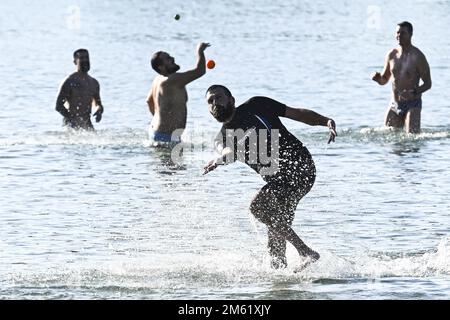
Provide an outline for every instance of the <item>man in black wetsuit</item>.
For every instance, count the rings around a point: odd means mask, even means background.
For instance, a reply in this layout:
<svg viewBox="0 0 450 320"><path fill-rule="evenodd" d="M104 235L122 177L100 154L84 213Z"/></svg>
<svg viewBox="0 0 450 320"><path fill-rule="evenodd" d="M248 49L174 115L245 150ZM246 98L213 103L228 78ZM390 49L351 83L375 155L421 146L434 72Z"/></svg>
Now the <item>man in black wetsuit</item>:
<svg viewBox="0 0 450 320"><path fill-rule="evenodd" d="M234 98L231 93L226 87L219 85L213 85L206 91L206 97L210 112L214 118L223 124L222 128L215 141L215 147L222 156L211 161L205 166L205 174L224 164L239 160L245 163L260 174L267 183L255 196L250 206L250 210L254 216L268 227L268 244L272 268L287 267L286 254L286 241L290 242L297 250L300 256L307 258L305 264L313 262L319 259L320 255L305 244L294 231L291 227L297 205L301 198L309 192L315 180L315 166L310 153L297 138L288 131L281 122L279 117L286 117L310 125L328 126L330 133L329 143L335 140L336 135L336 126L333 120L308 109L291 108L281 103L266 97L253 97L243 104L236 108Z"/></svg>

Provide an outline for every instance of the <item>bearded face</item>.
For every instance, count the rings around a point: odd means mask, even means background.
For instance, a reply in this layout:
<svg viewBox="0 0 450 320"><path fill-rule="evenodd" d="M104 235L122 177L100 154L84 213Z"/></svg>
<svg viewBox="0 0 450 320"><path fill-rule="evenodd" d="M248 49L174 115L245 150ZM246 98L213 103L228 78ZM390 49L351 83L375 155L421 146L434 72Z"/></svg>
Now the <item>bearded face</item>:
<svg viewBox="0 0 450 320"><path fill-rule="evenodd" d="M220 122L224 122L231 119L235 109L234 100L232 96L227 94L222 88L215 88L207 93L207 101L210 113L216 120Z"/></svg>
<svg viewBox="0 0 450 320"><path fill-rule="evenodd" d="M234 105L230 101L227 105L223 106L224 105L215 105L211 107L210 112L216 120L220 122L224 122L229 119L230 119L233 114L234 109Z"/></svg>
<svg viewBox="0 0 450 320"><path fill-rule="evenodd" d="M168 73L171 74L177 72L180 68L180 66L174 63L171 65L167 66L167 68L166 68Z"/></svg>

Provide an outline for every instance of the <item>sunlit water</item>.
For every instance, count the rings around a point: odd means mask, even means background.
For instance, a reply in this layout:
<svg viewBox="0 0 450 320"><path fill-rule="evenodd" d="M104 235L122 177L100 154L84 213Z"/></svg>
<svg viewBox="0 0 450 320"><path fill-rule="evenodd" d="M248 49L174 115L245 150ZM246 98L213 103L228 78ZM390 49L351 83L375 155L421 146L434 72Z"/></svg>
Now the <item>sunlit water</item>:
<svg viewBox="0 0 450 320"><path fill-rule="evenodd" d="M0 5L0 78L2 87L0 121L0 299L450 299L449 165L450 133L448 84L450 80L449 38L444 30L450 11L450 1L372 2L313 2L304 5L292 0L281 4L271 1L210 3L206 1L174 2L125 1L115 1L39 1L3 1ZM252 197L265 183L247 166L236 163L202 176L202 166L215 155L210 141L220 127L208 114L203 92L213 82L229 85L239 104L254 95L266 95L292 106L304 106L336 119L339 135L334 144L327 145L327 130L284 120L285 125L309 148L317 165L317 180L312 190L299 204L293 226L305 242L321 254L321 260L300 272L295 272L300 260L292 246L288 246L288 269L272 270L267 256L265 227L252 218L248 209ZM150 147L146 132L150 119L145 99L154 75L149 65L150 54L163 49L174 55L184 71L195 64L195 46L200 40L212 43L206 57L216 61L216 68L189 86L188 131L184 138L192 147L183 153L182 163L171 163L169 153ZM421 135L408 135L381 127L389 99L390 87L380 87L368 79L371 72L381 69L385 53L395 45L395 23L408 19L415 25L414 43L426 53L431 67L434 88L424 95ZM93 75L100 81L105 114L95 133L72 133L61 128L61 117L53 110L60 81L73 70L71 53L80 46L90 49ZM79 26L70 20L79 7ZM181 20L172 19L179 12Z"/></svg>

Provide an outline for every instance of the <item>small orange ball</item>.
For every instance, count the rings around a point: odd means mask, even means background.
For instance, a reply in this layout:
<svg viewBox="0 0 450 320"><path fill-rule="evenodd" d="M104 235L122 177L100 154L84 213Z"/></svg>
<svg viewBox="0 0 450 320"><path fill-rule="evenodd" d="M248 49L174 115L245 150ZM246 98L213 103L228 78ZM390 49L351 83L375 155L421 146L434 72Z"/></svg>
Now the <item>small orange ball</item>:
<svg viewBox="0 0 450 320"><path fill-rule="evenodd" d="M215 64L214 60L208 60L207 63L207 68L212 69L215 67Z"/></svg>

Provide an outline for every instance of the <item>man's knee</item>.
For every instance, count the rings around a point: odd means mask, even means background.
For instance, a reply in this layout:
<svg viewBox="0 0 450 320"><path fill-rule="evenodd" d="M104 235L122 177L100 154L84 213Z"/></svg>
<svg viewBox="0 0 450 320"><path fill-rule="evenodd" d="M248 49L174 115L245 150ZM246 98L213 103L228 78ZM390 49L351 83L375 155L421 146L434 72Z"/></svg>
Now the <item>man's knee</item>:
<svg viewBox="0 0 450 320"><path fill-rule="evenodd" d="M260 221L265 224L268 224L270 221L270 210L265 202L257 197L251 202L250 206L250 210L253 215Z"/></svg>

